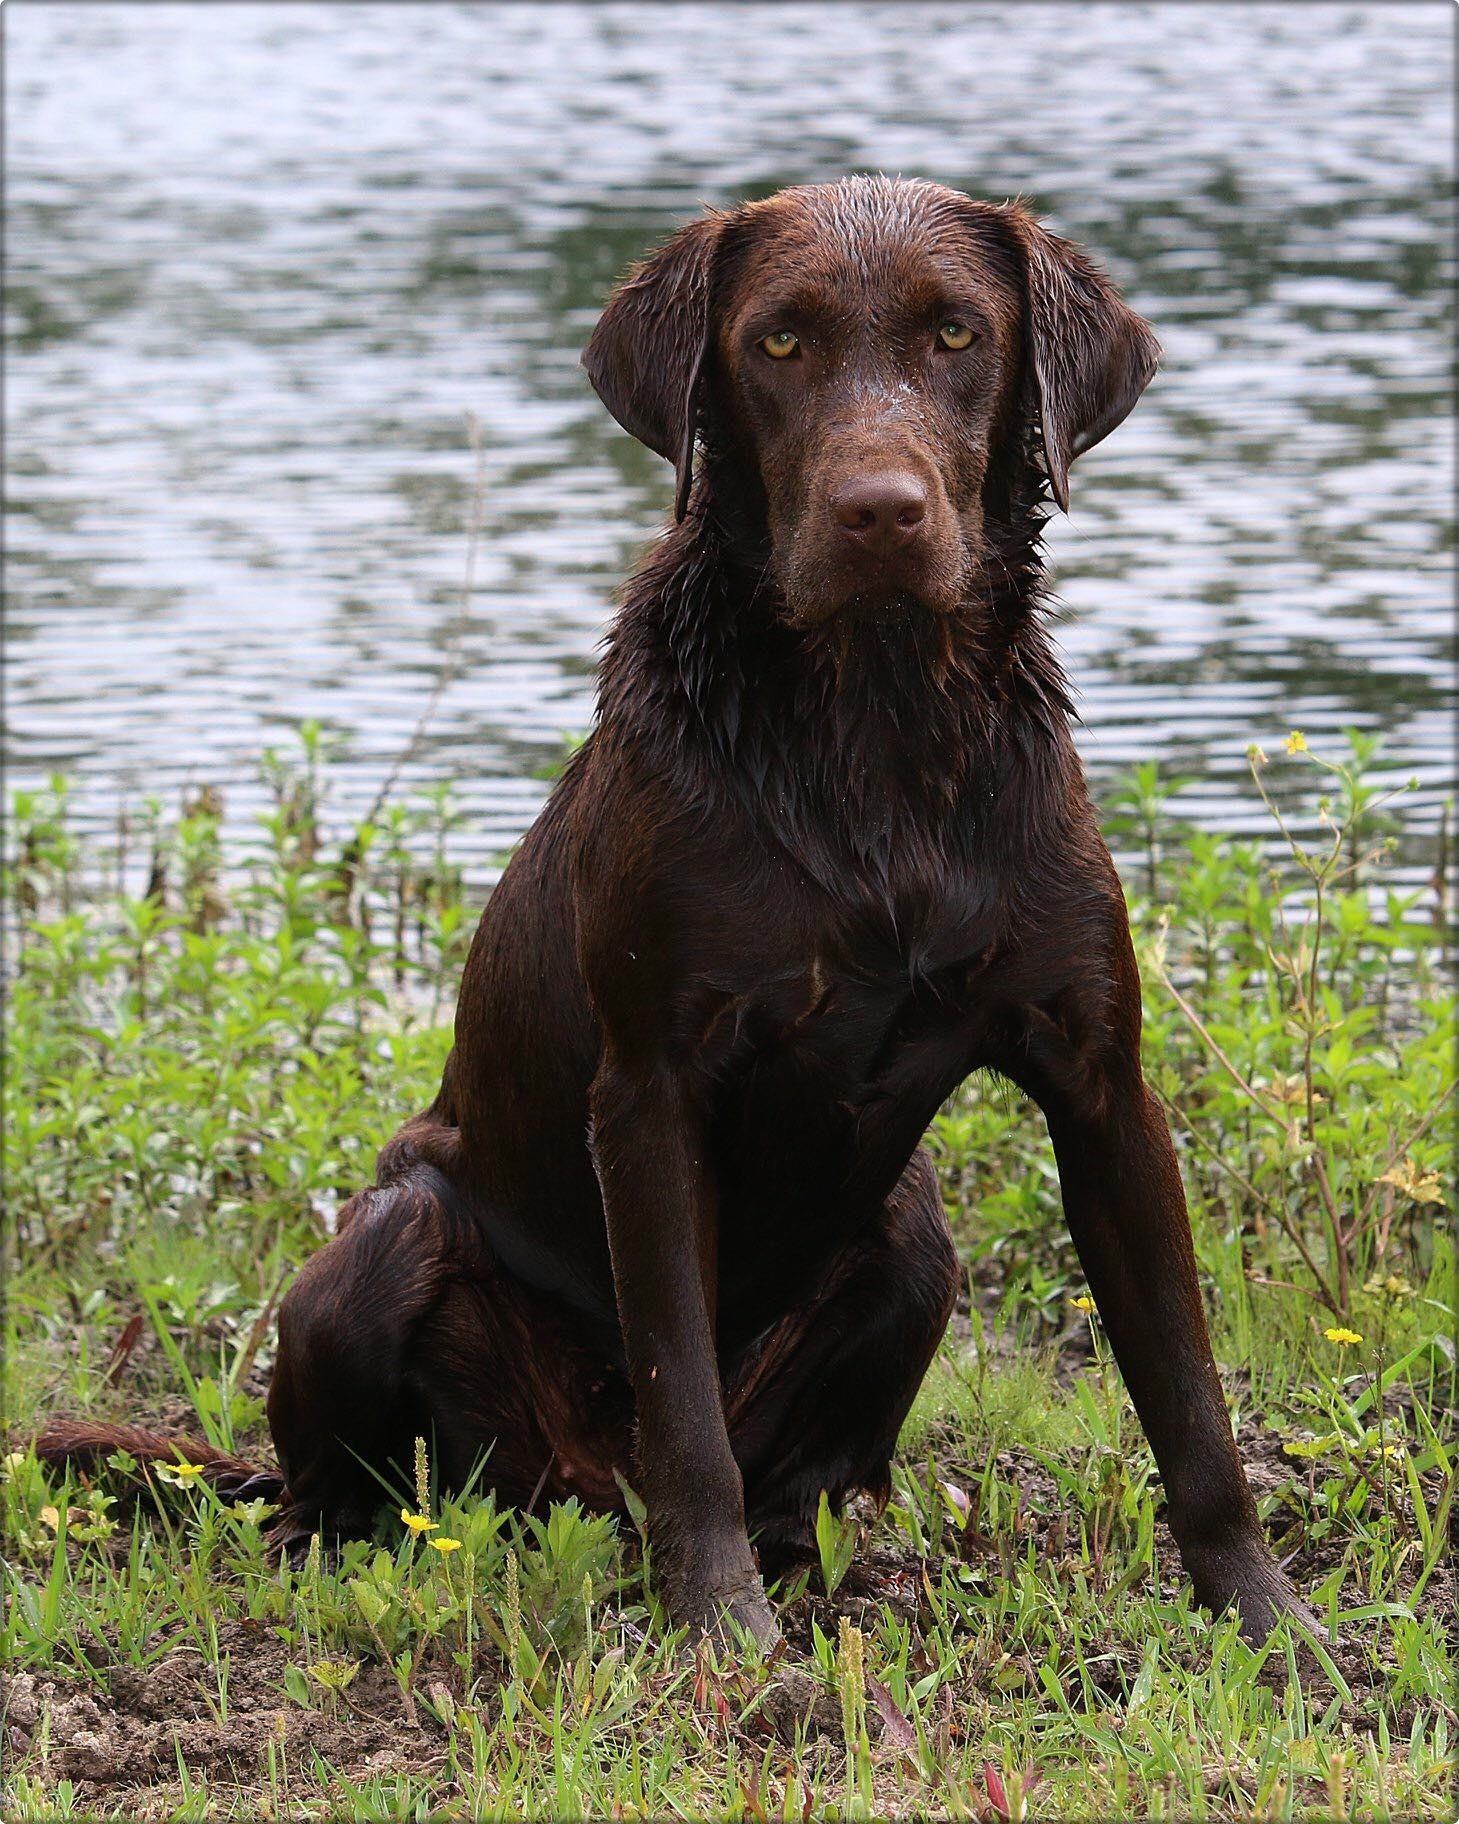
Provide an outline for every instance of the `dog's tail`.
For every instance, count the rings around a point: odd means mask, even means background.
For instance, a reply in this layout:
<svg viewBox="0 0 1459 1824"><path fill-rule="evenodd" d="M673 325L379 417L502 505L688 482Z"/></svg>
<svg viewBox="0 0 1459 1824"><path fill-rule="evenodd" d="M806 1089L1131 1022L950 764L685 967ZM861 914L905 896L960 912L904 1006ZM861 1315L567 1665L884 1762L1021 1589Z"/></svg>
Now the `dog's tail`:
<svg viewBox="0 0 1459 1824"><path fill-rule="evenodd" d="M228 1498L282 1503L287 1497L283 1478L279 1471L251 1463L190 1436L160 1433L140 1426L65 1420L55 1422L32 1440L38 1459L53 1470L72 1468L87 1476L99 1474L111 1457L121 1452L135 1461L136 1468L128 1477L138 1493L151 1485L158 1466L176 1471L180 1466L193 1470L220 1494Z"/></svg>

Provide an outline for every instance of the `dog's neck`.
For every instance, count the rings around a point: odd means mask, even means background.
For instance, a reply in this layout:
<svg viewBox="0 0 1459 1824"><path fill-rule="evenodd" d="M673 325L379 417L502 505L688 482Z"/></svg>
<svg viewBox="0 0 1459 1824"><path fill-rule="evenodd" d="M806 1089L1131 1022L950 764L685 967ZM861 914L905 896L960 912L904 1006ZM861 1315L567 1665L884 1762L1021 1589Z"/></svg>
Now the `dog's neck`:
<svg viewBox="0 0 1459 1824"><path fill-rule="evenodd" d="M1068 745L1069 696L1042 621L1041 511L1028 503L1004 522L992 521L982 574L960 611L944 615L913 611L875 621L844 614L807 633L786 624L773 583L739 557L710 500L698 494L687 515L630 581L608 643L600 678L599 721L604 737L626 743L712 801L727 792L804 854L821 849L828 870L847 867L885 879L899 849L969 844L990 811L1002 767Z"/></svg>

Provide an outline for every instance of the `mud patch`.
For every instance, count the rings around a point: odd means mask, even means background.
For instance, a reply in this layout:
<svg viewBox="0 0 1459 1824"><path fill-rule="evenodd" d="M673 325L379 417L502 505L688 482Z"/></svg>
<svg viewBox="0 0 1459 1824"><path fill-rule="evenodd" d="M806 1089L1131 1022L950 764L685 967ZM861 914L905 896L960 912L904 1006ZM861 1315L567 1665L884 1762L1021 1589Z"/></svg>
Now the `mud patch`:
<svg viewBox="0 0 1459 1824"><path fill-rule="evenodd" d="M88 1684L29 1673L0 1674L0 1704L10 1761L29 1755L47 1788L62 1780L74 1783L78 1810L141 1818L170 1808L167 1791L181 1783L179 1770L262 1799L292 1767L309 1768L316 1754L353 1780L381 1772L441 1773L445 1734L419 1706L414 1727L406 1720L393 1674L382 1666L365 1663L331 1714L292 1703L282 1685L289 1652L268 1627L231 1621L218 1626L220 1678L195 1648L177 1649L147 1668L102 1667Z"/></svg>

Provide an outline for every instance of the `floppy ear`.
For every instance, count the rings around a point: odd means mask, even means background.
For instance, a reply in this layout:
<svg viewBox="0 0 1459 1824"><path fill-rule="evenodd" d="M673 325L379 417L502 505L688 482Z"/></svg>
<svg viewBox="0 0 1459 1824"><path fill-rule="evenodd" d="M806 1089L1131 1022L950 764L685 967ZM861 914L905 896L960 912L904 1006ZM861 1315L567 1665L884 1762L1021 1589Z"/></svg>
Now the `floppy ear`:
<svg viewBox="0 0 1459 1824"><path fill-rule="evenodd" d="M1030 350L1038 394L1041 432L1051 491L1060 509L1068 512L1068 468L1073 459L1097 444L1128 415L1154 374L1162 351L1150 325L1125 305L1105 275L1078 246L1048 232L1019 207L1005 211L1021 247L1026 285Z"/></svg>
<svg viewBox="0 0 1459 1824"><path fill-rule="evenodd" d="M622 428L676 466L676 518L682 519L688 503L697 419L697 393L709 342L708 300L711 266L725 217L717 211L680 229L649 258L635 266L610 298L582 356L582 363L596 392Z"/></svg>

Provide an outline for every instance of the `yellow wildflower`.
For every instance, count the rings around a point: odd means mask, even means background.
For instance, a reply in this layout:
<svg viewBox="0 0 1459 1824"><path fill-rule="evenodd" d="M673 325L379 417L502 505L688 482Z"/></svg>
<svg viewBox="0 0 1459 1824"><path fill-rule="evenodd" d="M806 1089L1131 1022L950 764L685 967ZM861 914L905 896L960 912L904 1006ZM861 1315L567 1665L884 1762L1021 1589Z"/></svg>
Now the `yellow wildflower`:
<svg viewBox="0 0 1459 1824"><path fill-rule="evenodd" d="M400 1518L413 1534L418 1535L437 1530L439 1525L426 1515L412 1512L403 1506L400 1513Z"/></svg>
<svg viewBox="0 0 1459 1824"><path fill-rule="evenodd" d="M1299 730L1293 730L1284 743L1284 751L1289 755L1294 755L1308 751L1308 743L1303 732Z"/></svg>
<svg viewBox="0 0 1459 1824"><path fill-rule="evenodd" d="M1071 1307L1085 1313L1094 1312L1096 1308L1094 1299L1086 1294L1067 1300Z"/></svg>
<svg viewBox="0 0 1459 1824"><path fill-rule="evenodd" d="M1345 1327L1328 1327L1324 1332L1325 1337L1330 1341L1342 1347L1347 1347L1361 1343L1363 1339L1362 1334Z"/></svg>
<svg viewBox="0 0 1459 1824"><path fill-rule="evenodd" d="M177 1461L156 1460L154 1466L160 1478L164 1481L175 1486L187 1486L205 1473L205 1465L190 1463L180 1457Z"/></svg>
<svg viewBox="0 0 1459 1824"><path fill-rule="evenodd" d="M429 1545L445 1556L461 1548L461 1540L447 1537L428 1540Z"/></svg>

